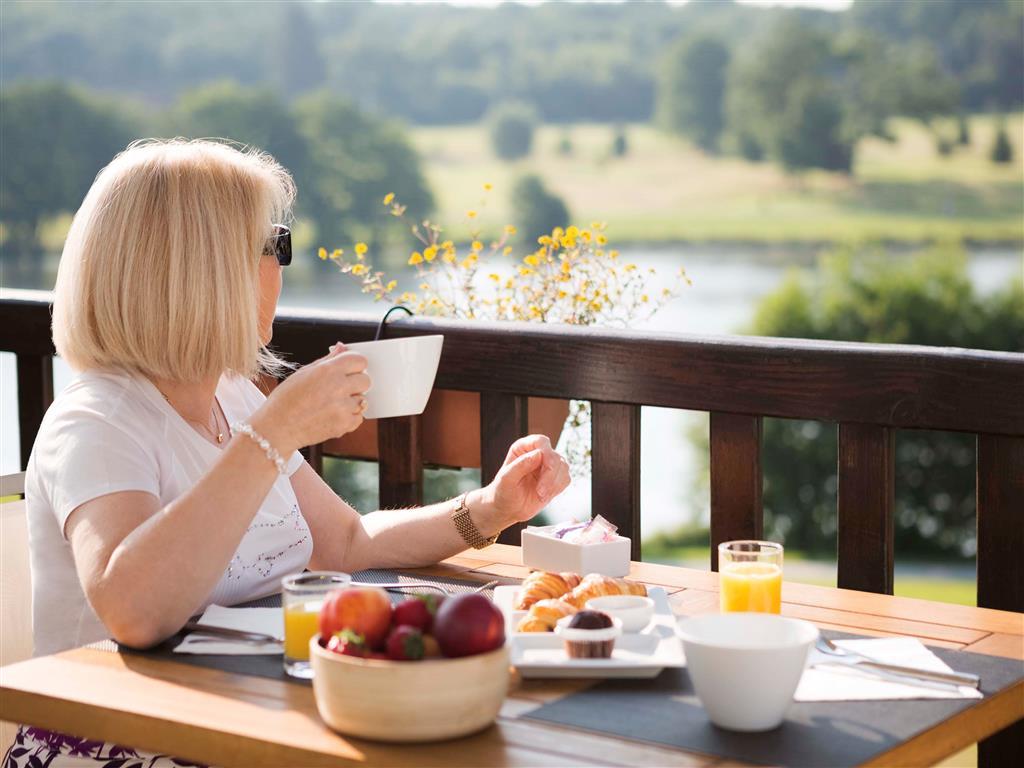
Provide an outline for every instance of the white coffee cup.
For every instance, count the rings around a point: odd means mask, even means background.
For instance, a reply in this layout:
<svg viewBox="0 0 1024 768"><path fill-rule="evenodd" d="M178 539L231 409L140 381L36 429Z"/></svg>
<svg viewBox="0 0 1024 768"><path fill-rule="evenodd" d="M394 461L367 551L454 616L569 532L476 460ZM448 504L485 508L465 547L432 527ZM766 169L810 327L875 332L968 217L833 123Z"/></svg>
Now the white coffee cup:
<svg viewBox="0 0 1024 768"><path fill-rule="evenodd" d="M711 721L721 727L738 731L764 731L780 726L790 705L806 665L809 651L819 634L818 628L808 622L766 613L738 612L719 614L709 614L679 620L678 633L683 642L687 667L696 692Z"/></svg>
<svg viewBox="0 0 1024 768"><path fill-rule="evenodd" d="M346 351L357 352L367 358L367 373L373 382L366 396L368 407L364 414L365 419L389 418L422 413L430 397L440 358L444 337L440 335L426 335L347 344Z"/></svg>

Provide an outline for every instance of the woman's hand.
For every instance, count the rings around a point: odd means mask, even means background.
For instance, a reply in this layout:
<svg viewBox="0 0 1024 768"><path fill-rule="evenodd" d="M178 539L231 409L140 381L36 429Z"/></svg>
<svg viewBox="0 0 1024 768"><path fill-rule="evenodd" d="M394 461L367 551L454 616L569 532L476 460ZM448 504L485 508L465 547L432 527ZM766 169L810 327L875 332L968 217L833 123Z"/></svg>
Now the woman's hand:
<svg viewBox="0 0 1024 768"><path fill-rule="evenodd" d="M347 434L362 425L365 406L364 395L371 387L371 379L365 372L367 364L366 358L355 352L346 352L343 343L334 344L326 356L300 369L275 388L264 405L255 413L250 421L256 431L262 433L285 457L300 448Z"/></svg>
<svg viewBox="0 0 1024 768"><path fill-rule="evenodd" d="M530 519L569 485L570 479L568 464L552 447L549 438L543 435L531 435L515 441L510 448L503 465L491 483L479 491L477 503L492 511L496 519L497 527L501 528Z"/></svg>

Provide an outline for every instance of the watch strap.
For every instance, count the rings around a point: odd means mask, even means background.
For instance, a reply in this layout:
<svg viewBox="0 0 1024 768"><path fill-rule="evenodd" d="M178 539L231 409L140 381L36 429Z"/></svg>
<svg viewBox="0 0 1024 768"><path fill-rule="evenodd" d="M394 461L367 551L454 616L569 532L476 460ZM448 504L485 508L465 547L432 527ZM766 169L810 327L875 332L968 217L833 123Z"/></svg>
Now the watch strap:
<svg viewBox="0 0 1024 768"><path fill-rule="evenodd" d="M467 494L463 493L459 498L457 508L452 514L452 519L457 530L465 542L474 549L482 549L497 542L498 534L486 539L477 528L471 517L466 502Z"/></svg>

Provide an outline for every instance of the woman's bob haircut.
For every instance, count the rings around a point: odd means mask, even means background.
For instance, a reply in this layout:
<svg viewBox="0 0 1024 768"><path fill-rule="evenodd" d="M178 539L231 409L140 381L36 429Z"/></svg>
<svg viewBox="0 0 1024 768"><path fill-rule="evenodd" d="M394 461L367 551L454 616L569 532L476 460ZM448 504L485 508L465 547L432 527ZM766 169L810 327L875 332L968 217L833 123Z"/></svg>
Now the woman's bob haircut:
<svg viewBox="0 0 1024 768"><path fill-rule="evenodd" d="M288 219L296 191L290 174L269 155L251 148L238 149L217 141L176 139L135 141L100 172L73 219L58 269L53 312L53 336L56 350L76 370L121 369L171 381L196 382L230 371L249 378L260 371L277 371L283 364L261 344L259 328L259 261L275 225Z"/></svg>

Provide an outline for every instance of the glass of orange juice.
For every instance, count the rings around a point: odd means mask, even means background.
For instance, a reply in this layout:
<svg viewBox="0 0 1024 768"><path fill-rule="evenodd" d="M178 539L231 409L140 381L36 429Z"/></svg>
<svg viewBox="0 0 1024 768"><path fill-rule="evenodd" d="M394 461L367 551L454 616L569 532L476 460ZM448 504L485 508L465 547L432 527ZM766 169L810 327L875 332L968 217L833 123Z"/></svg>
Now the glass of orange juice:
<svg viewBox="0 0 1024 768"><path fill-rule="evenodd" d="M311 571L287 576L282 579L282 606L284 613L284 669L289 676L306 679L313 677L309 659L309 641L319 630L319 615L321 606L329 593L336 589L347 587L351 582L351 577L345 573L324 571Z"/></svg>
<svg viewBox="0 0 1024 768"><path fill-rule="evenodd" d="M720 612L752 611L780 614L783 559L783 545L774 542L745 540L726 542L719 545Z"/></svg>

